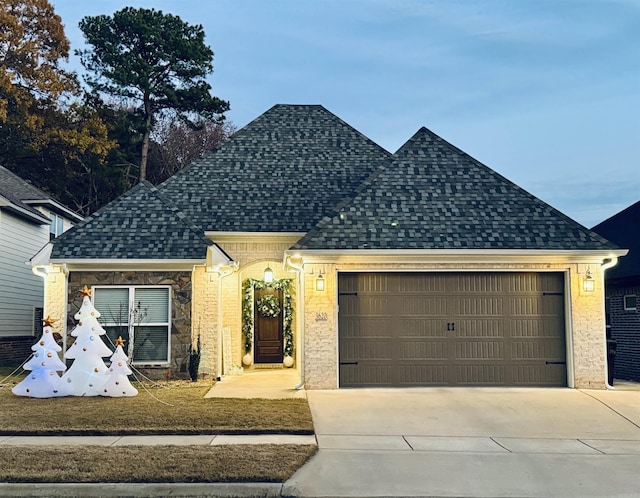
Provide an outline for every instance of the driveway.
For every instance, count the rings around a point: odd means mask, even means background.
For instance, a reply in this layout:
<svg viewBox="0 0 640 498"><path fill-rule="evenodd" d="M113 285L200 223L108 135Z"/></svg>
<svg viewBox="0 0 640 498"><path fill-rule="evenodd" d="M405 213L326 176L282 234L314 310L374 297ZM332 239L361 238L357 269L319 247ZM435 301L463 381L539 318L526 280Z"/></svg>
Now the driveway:
<svg viewBox="0 0 640 498"><path fill-rule="evenodd" d="M319 445L319 453L285 484L285 495L309 496L640 496L640 391L589 391L568 389L426 388L404 390L368 389L307 392Z"/></svg>

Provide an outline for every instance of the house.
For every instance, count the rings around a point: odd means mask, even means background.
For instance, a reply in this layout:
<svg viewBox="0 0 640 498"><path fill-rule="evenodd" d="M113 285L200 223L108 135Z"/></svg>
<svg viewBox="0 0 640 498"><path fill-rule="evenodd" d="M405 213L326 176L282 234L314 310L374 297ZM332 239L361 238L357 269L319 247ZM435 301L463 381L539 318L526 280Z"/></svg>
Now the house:
<svg viewBox="0 0 640 498"><path fill-rule="evenodd" d="M241 362L248 368L292 366L307 389L371 386L561 386L604 389L606 382L604 271L627 252L562 214L423 127L394 154L388 152L319 105L275 105L215 149L156 188L144 181L52 242L32 260L37 269L48 270L45 313L69 319L55 324L65 334L80 303L79 289L89 286L110 340L121 334L132 349L133 365L157 376L186 375L190 347L202 340L200 371L221 379Z"/></svg>
<svg viewBox="0 0 640 498"><path fill-rule="evenodd" d="M640 308L639 304L640 289L640 222L640 200L594 227L594 231L618 245L629 249L629 254L620 261L618 265L606 273L606 305L607 327L611 338L616 341L615 368L614 375L617 379L640 381Z"/></svg>
<svg viewBox="0 0 640 498"><path fill-rule="evenodd" d="M74 224L82 219L81 217L26 181L0 165L0 365L20 364L31 352L30 347L33 342L32 336L41 330L42 307L44 288L44 280L33 273L31 267L27 264L30 258L51 239L60 235Z"/></svg>

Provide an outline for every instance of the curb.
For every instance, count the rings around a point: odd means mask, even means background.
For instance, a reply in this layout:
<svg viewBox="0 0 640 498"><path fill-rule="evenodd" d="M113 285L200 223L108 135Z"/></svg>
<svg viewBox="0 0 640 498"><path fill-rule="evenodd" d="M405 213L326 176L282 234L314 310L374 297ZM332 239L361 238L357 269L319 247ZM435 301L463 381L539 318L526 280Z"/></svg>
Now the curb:
<svg viewBox="0 0 640 498"><path fill-rule="evenodd" d="M177 497L224 497L233 498L264 497L269 498L282 497L283 483L82 483L70 484L48 483L0 483L0 496L23 497L68 497L89 496L112 497L164 497L168 496Z"/></svg>

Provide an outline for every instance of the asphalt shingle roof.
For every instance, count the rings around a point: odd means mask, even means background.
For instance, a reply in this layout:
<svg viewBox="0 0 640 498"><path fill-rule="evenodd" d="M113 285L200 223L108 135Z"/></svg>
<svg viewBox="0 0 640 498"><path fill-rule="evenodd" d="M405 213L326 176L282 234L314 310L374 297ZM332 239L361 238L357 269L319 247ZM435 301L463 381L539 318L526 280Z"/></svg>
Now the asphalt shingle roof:
<svg viewBox="0 0 640 498"><path fill-rule="evenodd" d="M160 186L160 190L202 229L208 231L265 232L306 232L339 201L347 196L373 172L391 157L389 153L320 105L276 105L235 134L226 142Z"/></svg>
<svg viewBox="0 0 640 498"><path fill-rule="evenodd" d="M325 218L292 248L296 249L507 249L606 250L617 248L600 236L577 223L514 184L425 128L421 128L397 153L394 161L383 167L362 185L354 198Z"/></svg>
<svg viewBox="0 0 640 498"><path fill-rule="evenodd" d="M640 277L640 200L611 217L597 225L591 229L624 249L629 249L629 253L619 260L618 264L607 271L606 275L607 279L613 279L629 277Z"/></svg>
<svg viewBox="0 0 640 498"><path fill-rule="evenodd" d="M55 260L74 259L186 259L205 260L207 247L214 243L205 238L201 230L197 227L151 184L147 182L141 182L129 191L54 240L51 259Z"/></svg>
<svg viewBox="0 0 640 498"><path fill-rule="evenodd" d="M0 166L0 195L4 197L12 203L29 212L42 218L47 217L31 206L22 201L49 200L49 196L26 181L13 173L5 167Z"/></svg>

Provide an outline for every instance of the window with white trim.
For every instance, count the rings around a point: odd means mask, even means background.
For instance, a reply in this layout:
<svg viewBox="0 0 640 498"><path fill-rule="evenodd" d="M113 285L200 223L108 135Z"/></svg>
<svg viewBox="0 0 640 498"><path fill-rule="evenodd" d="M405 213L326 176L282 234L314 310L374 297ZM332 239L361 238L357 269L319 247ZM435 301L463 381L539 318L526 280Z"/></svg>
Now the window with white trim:
<svg viewBox="0 0 640 498"><path fill-rule="evenodd" d="M51 224L50 225L50 240L52 240L64 232L64 219L60 216L54 213L50 213Z"/></svg>
<svg viewBox="0 0 640 498"><path fill-rule="evenodd" d="M625 312L626 311L635 311L637 310L637 306L638 300L636 295L625 295L623 298L623 303Z"/></svg>
<svg viewBox="0 0 640 498"><path fill-rule="evenodd" d="M102 314L99 320L113 344L120 335L125 341L125 351L133 364L141 365L158 364L168 364L170 359L170 295L171 289L167 286L95 286L92 291L94 307Z"/></svg>

